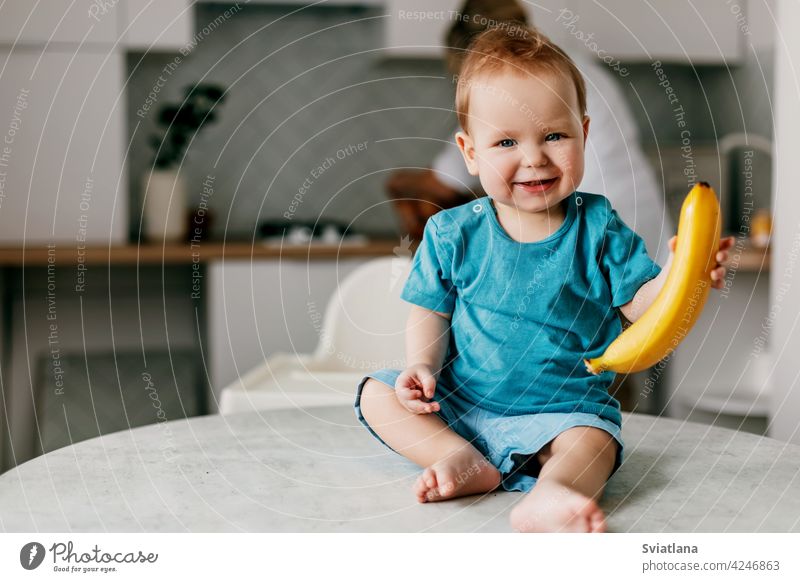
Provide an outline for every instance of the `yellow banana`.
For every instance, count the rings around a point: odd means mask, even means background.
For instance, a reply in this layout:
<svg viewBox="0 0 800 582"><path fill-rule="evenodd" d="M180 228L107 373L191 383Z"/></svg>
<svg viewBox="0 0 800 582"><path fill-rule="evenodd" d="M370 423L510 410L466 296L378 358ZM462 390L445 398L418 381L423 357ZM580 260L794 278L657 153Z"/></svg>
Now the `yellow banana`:
<svg viewBox="0 0 800 582"><path fill-rule="evenodd" d="M718 249L721 227L720 210L715 191L706 182L699 182L690 191L683 203L679 222L676 248L671 268L664 285L653 303L642 316L615 339L608 347L602 356L584 361L589 372L596 374L609 370L621 373L636 372L650 367L669 355L689 332L697 320L705 304L712 281L710 275L716 264L715 256Z"/></svg>

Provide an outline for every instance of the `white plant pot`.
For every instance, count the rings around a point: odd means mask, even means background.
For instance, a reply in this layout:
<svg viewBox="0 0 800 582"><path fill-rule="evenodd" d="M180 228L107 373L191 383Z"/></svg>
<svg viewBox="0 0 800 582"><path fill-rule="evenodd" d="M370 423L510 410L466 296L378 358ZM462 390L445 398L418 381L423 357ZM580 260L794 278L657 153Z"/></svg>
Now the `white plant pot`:
<svg viewBox="0 0 800 582"><path fill-rule="evenodd" d="M186 239L187 188L184 180L178 169L154 169L145 179L144 212L144 233L147 240L156 242L182 242Z"/></svg>

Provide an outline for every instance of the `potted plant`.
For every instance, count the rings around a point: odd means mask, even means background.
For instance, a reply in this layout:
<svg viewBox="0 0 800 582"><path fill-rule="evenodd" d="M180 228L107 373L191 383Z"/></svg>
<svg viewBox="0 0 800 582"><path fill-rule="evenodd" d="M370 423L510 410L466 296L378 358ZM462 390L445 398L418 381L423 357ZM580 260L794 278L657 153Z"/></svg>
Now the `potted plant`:
<svg viewBox="0 0 800 582"><path fill-rule="evenodd" d="M186 88L184 101L179 104L165 104L159 111L157 121L159 133L150 137L150 144L155 150L151 172L145 183L143 215L145 223L145 236L148 240L169 241L184 240L185 234L188 194L184 178L180 173L180 164L188 143L205 125L217 118L214 109L224 101L224 88L211 84L197 84Z"/></svg>

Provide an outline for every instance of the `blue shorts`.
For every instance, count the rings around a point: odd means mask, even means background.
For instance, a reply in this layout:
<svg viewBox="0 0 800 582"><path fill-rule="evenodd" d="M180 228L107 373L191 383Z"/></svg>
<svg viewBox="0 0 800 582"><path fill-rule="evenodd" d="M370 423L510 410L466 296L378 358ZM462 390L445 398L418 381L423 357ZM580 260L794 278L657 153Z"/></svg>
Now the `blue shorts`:
<svg viewBox="0 0 800 582"><path fill-rule="evenodd" d="M506 416L479 407L465 401L441 384L441 379L437 384L435 400L440 404L440 411L434 412L454 431L474 446L498 469L502 476L501 486L508 491L529 491L535 484L541 467L536 457L537 453L560 433L577 426L587 426L599 428L609 433L618 443L617 454L612 474L619 468L623 457L623 444L620 427L613 423L596 415L578 412L566 413L547 413ZM365 376L358 386L355 403L355 410L358 420L382 443L391 449L366 422L360 408L361 393L367 378L373 378L393 388L401 370L385 368Z"/></svg>

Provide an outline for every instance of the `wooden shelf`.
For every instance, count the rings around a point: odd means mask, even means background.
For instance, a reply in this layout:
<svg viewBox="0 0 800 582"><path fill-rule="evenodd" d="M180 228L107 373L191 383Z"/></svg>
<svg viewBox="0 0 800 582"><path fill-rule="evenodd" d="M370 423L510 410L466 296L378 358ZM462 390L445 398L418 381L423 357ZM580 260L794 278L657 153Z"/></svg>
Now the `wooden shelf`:
<svg viewBox="0 0 800 582"><path fill-rule="evenodd" d="M202 241L193 245L186 244L94 246L87 246L80 249L73 245L64 243L51 246L19 247L0 247L0 266L45 266L51 263L57 266L67 266L82 263L88 265L147 265L203 263L215 260L249 260L272 259L301 260L327 260L341 258L393 255L400 242L396 239L375 239L363 244L347 243L339 245L314 244L310 245L279 245L243 242L230 242Z"/></svg>
<svg viewBox="0 0 800 582"><path fill-rule="evenodd" d="M730 270L734 270L742 272L759 272L768 273L770 266L770 253L769 248L763 249L754 247L747 245L739 253L735 246L729 252L730 259L726 266Z"/></svg>
<svg viewBox="0 0 800 582"><path fill-rule="evenodd" d="M242 242L230 242L226 243L205 241L193 245L185 244L148 245L87 246L81 249L63 243L52 246L18 247L0 247L0 266L45 266L51 261L57 266L77 265L79 261L87 265L147 265L203 263L215 260L250 260L273 259L298 260L328 260L340 258L382 256L391 255L399 245L398 239L374 239L362 244L322 245L280 245ZM768 272L770 263L769 249L762 249L746 246L738 255L738 272ZM734 247L727 267L733 269L737 253Z"/></svg>

